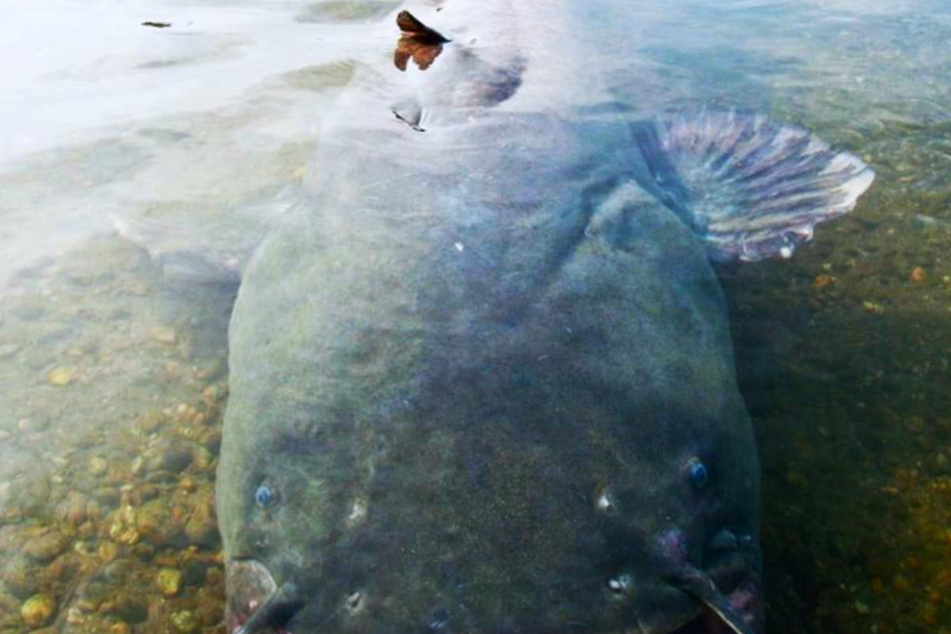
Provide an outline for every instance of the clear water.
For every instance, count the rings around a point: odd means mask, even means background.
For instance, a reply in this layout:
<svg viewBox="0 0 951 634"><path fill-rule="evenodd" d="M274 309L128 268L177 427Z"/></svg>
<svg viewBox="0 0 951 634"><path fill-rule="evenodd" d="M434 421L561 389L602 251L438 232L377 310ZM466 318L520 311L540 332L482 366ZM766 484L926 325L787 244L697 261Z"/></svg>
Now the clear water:
<svg viewBox="0 0 951 634"><path fill-rule="evenodd" d="M153 219L158 250L201 247L211 252L245 249L248 235L266 227L285 188L299 183L317 141L318 122L351 70L345 62L370 24L392 7L355 2L147 2L131 4L100 0L6 0L0 30L0 470L0 634L49 628L78 632L219 632L223 597L222 570L211 502L221 411L227 398L226 329L234 287L171 279L157 270L145 251L116 234L109 216L133 214ZM854 214L818 230L816 241L791 260L720 269L733 319L741 385L756 425L764 477L764 524L769 632L951 632L951 131L951 7L941 0L683 1L634 3L592 62L605 70L618 99L644 110L700 103L749 109L806 127L873 164L879 177ZM141 26L147 20L172 23L168 29Z"/></svg>

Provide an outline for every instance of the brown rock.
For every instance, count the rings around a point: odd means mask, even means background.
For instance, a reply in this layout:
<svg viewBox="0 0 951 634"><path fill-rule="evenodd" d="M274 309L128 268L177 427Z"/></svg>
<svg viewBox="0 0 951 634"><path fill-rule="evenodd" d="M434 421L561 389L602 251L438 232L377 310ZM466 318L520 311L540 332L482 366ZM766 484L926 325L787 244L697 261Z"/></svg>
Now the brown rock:
<svg viewBox="0 0 951 634"><path fill-rule="evenodd" d="M222 435L220 431L216 429L207 429L199 438L199 442L208 450L212 452L216 452L220 449Z"/></svg>
<svg viewBox="0 0 951 634"><path fill-rule="evenodd" d="M30 628L37 628L46 624L54 614L56 607L55 598L51 595L46 593L42 593L31 596L21 607L20 613L23 623Z"/></svg>
<svg viewBox="0 0 951 634"><path fill-rule="evenodd" d="M129 595L119 595L113 602L109 611L119 616L122 620L132 624L137 624L146 621L149 615L148 604L141 600Z"/></svg>
<svg viewBox="0 0 951 634"><path fill-rule="evenodd" d="M108 462L100 456L92 456L89 461L89 470L92 475L103 475L108 469Z"/></svg>
<svg viewBox="0 0 951 634"><path fill-rule="evenodd" d="M108 563L115 560L119 553L119 549L117 545L110 541L103 541L98 545L97 554L101 560Z"/></svg>
<svg viewBox="0 0 951 634"><path fill-rule="evenodd" d="M152 471L168 471L174 473L180 472L189 466L193 459L191 448L187 443L171 439L167 439L159 442L145 451L142 456L147 470Z"/></svg>
<svg viewBox="0 0 951 634"><path fill-rule="evenodd" d="M9 592L18 598L22 599L34 593L38 587L38 571L28 561L25 556L14 554L12 558L6 561L0 568L0 584Z"/></svg>
<svg viewBox="0 0 951 634"><path fill-rule="evenodd" d="M171 327L165 326L159 326L152 329L151 334L153 339L158 342L168 345L174 345L177 340L176 332Z"/></svg>
<svg viewBox="0 0 951 634"><path fill-rule="evenodd" d="M814 280L812 285L813 289L817 291L825 288L829 286L835 282L835 278L833 276L826 274L822 274L817 276Z"/></svg>
<svg viewBox="0 0 951 634"><path fill-rule="evenodd" d="M55 387L64 387L69 385L72 381L75 374L75 369L67 367L59 367L49 371L47 378L49 384Z"/></svg>
<svg viewBox="0 0 951 634"><path fill-rule="evenodd" d="M165 597L171 597L177 595L181 589L182 585L182 575L179 570L171 568L165 568L160 570L156 577L156 585Z"/></svg>
<svg viewBox="0 0 951 634"><path fill-rule="evenodd" d="M17 614L20 603L16 598L10 595L0 592L0 632L2 632L7 628L12 628L19 629L21 623Z"/></svg>
<svg viewBox="0 0 951 634"><path fill-rule="evenodd" d="M137 529L150 543L156 546L174 545L179 546L184 545L184 523L173 510L168 508L166 501L161 498L157 498L144 504L137 512Z"/></svg>
<svg viewBox="0 0 951 634"><path fill-rule="evenodd" d="M185 526L185 533L189 543L193 545L204 547L212 547L217 545L218 541L218 530L214 510L214 506L209 502L200 502L191 514Z"/></svg>
<svg viewBox="0 0 951 634"><path fill-rule="evenodd" d="M152 410L140 416L136 421L135 426L144 434L150 434L156 431L166 423L166 417L160 410Z"/></svg>
<svg viewBox="0 0 951 634"><path fill-rule="evenodd" d="M190 476L183 476L179 481L178 485L180 489L188 493L194 492L198 488L195 482Z"/></svg>
<svg viewBox="0 0 951 634"><path fill-rule="evenodd" d="M120 621L113 624L110 629L110 634L132 634L132 628L125 622Z"/></svg>
<svg viewBox="0 0 951 634"><path fill-rule="evenodd" d="M88 502L86 496L77 491L72 491L66 497L56 508L56 516L59 520L74 526L78 526L85 522L87 517L87 506Z"/></svg>
<svg viewBox="0 0 951 634"><path fill-rule="evenodd" d="M43 563L51 561L65 550L69 544L69 540L65 535L54 529L47 529L40 534L30 538L23 544L22 549L27 556L36 561Z"/></svg>

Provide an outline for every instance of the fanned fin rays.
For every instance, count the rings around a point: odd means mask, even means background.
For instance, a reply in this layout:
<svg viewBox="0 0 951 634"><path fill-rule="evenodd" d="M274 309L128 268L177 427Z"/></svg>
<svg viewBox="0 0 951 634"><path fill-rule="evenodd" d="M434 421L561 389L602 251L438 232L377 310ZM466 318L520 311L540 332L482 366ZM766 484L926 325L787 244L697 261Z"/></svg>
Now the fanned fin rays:
<svg viewBox="0 0 951 634"><path fill-rule="evenodd" d="M637 146L635 179L694 228L706 245L711 259L753 261L776 256L789 258L799 244L811 240L816 225L848 213L874 180L874 170L853 154L835 149L805 129L770 121L764 116L728 111L699 110L669 114L652 121L631 124Z"/></svg>

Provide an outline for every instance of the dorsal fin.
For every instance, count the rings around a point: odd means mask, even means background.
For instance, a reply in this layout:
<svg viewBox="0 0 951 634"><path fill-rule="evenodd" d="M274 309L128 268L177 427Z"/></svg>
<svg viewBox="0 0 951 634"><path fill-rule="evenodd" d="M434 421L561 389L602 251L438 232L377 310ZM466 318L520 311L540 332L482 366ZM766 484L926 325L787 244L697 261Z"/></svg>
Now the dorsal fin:
<svg viewBox="0 0 951 634"><path fill-rule="evenodd" d="M424 24L408 11L404 10L398 14L396 22L401 31L394 55L394 64L404 72L410 58L422 70L426 70L442 51L443 44L452 41Z"/></svg>

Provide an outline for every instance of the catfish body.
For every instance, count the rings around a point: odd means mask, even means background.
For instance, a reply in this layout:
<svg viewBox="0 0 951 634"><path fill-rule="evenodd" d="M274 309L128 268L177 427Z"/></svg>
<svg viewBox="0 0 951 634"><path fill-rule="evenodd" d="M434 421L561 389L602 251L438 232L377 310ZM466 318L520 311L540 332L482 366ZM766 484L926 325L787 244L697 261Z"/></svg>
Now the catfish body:
<svg viewBox="0 0 951 634"><path fill-rule="evenodd" d="M451 33L422 43L446 49L421 56L439 81L418 76L408 85L397 66L359 79L325 129L306 201L261 246L245 270L230 329L230 392L218 478L218 511L228 563L229 631L382 632L753 632L760 628L757 459L749 420L736 386L726 310L710 261L711 253L756 259L809 238L800 229L854 206L858 164L831 166L839 155L801 131L742 117L693 116L702 145L672 122L639 124L625 115L549 99L560 91L528 81L535 48L512 55L502 47L454 51ZM705 157L704 151L746 156L722 172L751 171L720 216L687 177L699 168L682 157ZM786 184L802 181L826 216L799 206L756 215L759 225L742 226L731 242L725 228L747 209L762 209L757 180L779 173ZM451 69L459 75L455 90L444 82ZM745 145L771 146L773 153L755 153Z"/></svg>

